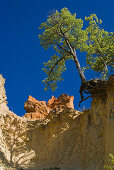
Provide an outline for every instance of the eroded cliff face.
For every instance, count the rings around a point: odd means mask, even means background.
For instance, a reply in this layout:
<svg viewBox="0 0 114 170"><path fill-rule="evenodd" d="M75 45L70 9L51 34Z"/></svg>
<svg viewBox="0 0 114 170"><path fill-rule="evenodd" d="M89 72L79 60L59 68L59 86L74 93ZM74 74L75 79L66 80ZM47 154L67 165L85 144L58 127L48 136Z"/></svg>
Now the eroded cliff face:
<svg viewBox="0 0 114 170"><path fill-rule="evenodd" d="M69 107L68 102L65 106L59 104L63 101L53 97L47 104L50 110L46 109L46 116L35 119L29 118L25 118L28 116L25 116L22 118L18 116L9 110L7 106L4 85L4 80L2 76L0 76L0 159L4 160L5 164L9 164L10 167L14 167L18 170L20 166L24 169L30 169L42 170L43 168L58 167L62 170L102 170L104 166L107 162L109 158L108 155L110 153L114 154L114 119L113 112L114 104L113 106L114 96L114 80L111 76L106 83L105 81L106 90L103 97L94 96L92 103L92 108L81 112L74 110L73 107ZM38 109L34 110L28 110L31 114L34 112L39 114ZM37 107L41 105L38 101ZM46 106L43 101L43 107ZM74 106L73 105L72 101L70 106ZM29 106L31 107L31 101ZM40 115L42 114L40 111Z"/></svg>

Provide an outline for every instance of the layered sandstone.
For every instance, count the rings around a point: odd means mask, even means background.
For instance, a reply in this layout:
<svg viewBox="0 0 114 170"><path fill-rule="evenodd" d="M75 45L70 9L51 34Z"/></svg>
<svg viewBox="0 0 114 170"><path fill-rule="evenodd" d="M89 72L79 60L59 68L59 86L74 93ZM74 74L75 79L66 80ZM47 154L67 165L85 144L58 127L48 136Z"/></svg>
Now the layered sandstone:
<svg viewBox="0 0 114 170"><path fill-rule="evenodd" d="M17 169L21 168L29 170L41 170L44 168L57 167L63 170L104 170L104 166L107 162L109 158L109 153L112 153L114 156L114 116L113 112L114 104L114 80L111 76L108 81L105 82L106 90L105 96L93 96L92 107L91 109L88 109L82 112L77 111L72 108L68 107L63 107L63 105L58 106L55 108L54 102L58 103L57 100L59 99L50 100L47 106L51 106L51 110L48 115L45 119L37 119L37 120L22 118L18 116L9 110L4 99L6 99L4 85L4 80L1 75L0 80L0 92L1 96L0 111L0 158L4 163L7 167L9 164L9 168L14 167ZM35 111L36 107L32 110L27 106L31 113ZM33 100L37 103L33 98L29 97ZM45 106L44 102L42 106ZM73 106L72 103L71 101L71 106Z"/></svg>

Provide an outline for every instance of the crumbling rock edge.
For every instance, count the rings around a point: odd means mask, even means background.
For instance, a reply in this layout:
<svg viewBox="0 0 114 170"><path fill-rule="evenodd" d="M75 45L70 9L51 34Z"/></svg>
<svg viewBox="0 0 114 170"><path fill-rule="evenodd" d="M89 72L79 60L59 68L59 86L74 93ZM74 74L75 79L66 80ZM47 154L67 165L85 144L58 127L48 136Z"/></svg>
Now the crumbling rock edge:
<svg viewBox="0 0 114 170"><path fill-rule="evenodd" d="M114 116L113 112L114 104L113 106L114 98L114 80L112 75L107 82L106 87L106 94L103 99L98 96L93 96L92 107L82 112L77 111L72 108L68 107L64 107L60 105L51 109L49 113L46 116L46 118L40 119L32 119L22 118L11 112L7 106L4 84L5 82L2 76L0 74L0 158L9 168L14 167L15 170L21 168L30 170L32 169L41 170L44 168L57 167L63 170L103 170L105 165L109 159L108 155L110 153L114 154Z"/></svg>

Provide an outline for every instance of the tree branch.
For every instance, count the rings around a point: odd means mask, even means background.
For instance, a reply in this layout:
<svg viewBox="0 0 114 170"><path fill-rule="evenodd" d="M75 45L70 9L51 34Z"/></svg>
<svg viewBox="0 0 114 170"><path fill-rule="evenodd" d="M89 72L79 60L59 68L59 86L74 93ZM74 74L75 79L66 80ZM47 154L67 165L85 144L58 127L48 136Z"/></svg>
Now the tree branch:
<svg viewBox="0 0 114 170"><path fill-rule="evenodd" d="M62 33L64 40L65 38L66 44L67 44L69 48L71 53L74 54L74 51L72 46L69 42L69 41L65 35L65 33L61 30L63 29L59 28L61 33Z"/></svg>
<svg viewBox="0 0 114 170"><path fill-rule="evenodd" d="M56 45L60 48L65 51L71 55L71 52L64 48L64 47L57 43L51 42L44 42L46 43L42 43L42 45L49 44Z"/></svg>
<svg viewBox="0 0 114 170"><path fill-rule="evenodd" d="M66 36L64 32L63 32L61 28L59 28L61 33L63 36L67 45L70 50L71 54L72 55L77 69L80 76L82 82L86 80L86 79L83 73L79 62L77 58L76 52L74 48L73 46L72 48L72 46L69 41L69 40Z"/></svg>
<svg viewBox="0 0 114 170"><path fill-rule="evenodd" d="M64 38L64 36L63 36L57 31L55 32L62 38Z"/></svg>
<svg viewBox="0 0 114 170"><path fill-rule="evenodd" d="M57 64L65 58L66 57L63 57L59 59L52 67L49 73L49 76L51 74L54 68L54 66L55 68Z"/></svg>

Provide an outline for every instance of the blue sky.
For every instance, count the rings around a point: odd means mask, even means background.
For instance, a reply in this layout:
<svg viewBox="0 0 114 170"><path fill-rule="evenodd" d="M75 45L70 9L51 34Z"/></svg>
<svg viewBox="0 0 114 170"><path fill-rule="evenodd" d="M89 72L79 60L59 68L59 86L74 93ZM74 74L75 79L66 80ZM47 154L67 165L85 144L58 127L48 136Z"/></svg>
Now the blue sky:
<svg viewBox="0 0 114 170"><path fill-rule="evenodd" d="M39 100L43 100L48 101L51 97L53 95L57 97L63 93L66 93L70 95L73 95L75 99L74 104L76 110L81 110L84 104L86 108L90 107L90 103L89 100L82 103L81 108L79 108L78 104L80 99L79 90L80 84L80 80L77 71L73 62L67 62L67 71L63 75L65 81L58 83L58 88L54 93L50 90L47 92L44 91L44 85L42 81L46 75L42 72L43 62L47 62L49 58L52 54L54 52L50 49L46 51L41 46L39 41L38 36L41 32L38 28L42 22L46 21L49 11L55 9L60 10L61 8L66 7L70 10L71 13L77 13L77 17L83 19L88 16L92 13L96 13L97 17L103 20L103 28L108 31L113 31L114 25L114 0L94 0L96 1L88 0L47 0L12 0L5 0L1 1L0 10L0 19L1 23L0 30L0 72L6 80L5 86L8 100L8 104L9 108L17 114L21 116L25 113L24 107L24 103L27 99L29 94ZM82 65L86 64L85 63L85 56L79 54L79 59ZM86 72L87 79L94 78L94 73Z"/></svg>

